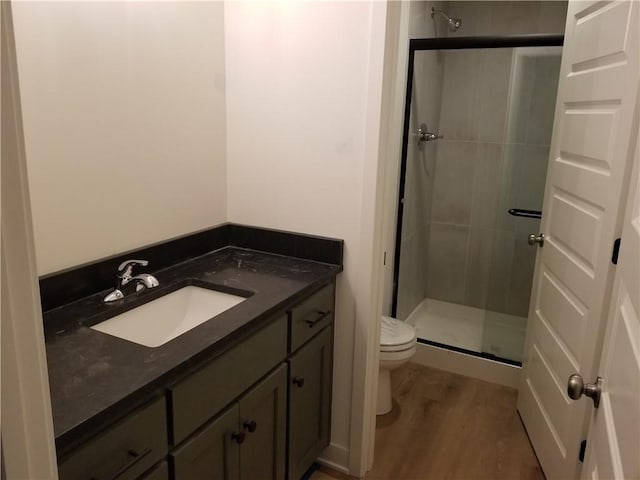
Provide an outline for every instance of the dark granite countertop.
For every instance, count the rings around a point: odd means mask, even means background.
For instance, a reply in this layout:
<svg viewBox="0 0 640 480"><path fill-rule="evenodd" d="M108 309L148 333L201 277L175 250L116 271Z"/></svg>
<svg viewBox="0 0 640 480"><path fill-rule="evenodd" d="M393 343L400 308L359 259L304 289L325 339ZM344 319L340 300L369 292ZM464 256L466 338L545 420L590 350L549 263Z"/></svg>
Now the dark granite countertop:
<svg viewBox="0 0 640 480"><path fill-rule="evenodd" d="M342 270L341 266L233 247L227 247L153 273L161 283L158 288L146 290L109 305L101 302L108 290L84 298L44 313L46 344L55 436L59 457L63 456L97 431L144 403L203 362L216 356L262 327L265 323L330 281ZM159 347L150 348L90 329L92 325L187 285L211 286L218 290L251 295L247 300Z"/></svg>

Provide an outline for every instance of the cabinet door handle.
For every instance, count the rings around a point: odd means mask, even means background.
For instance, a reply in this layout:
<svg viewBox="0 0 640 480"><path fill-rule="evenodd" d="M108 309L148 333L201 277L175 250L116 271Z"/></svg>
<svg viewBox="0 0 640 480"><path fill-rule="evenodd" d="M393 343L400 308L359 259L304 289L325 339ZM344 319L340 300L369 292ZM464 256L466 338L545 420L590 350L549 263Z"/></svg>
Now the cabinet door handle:
<svg viewBox="0 0 640 480"><path fill-rule="evenodd" d="M292 380L292 383L297 386L297 387L302 388L304 384L304 378L296 377L295 376Z"/></svg>
<svg viewBox="0 0 640 480"><path fill-rule="evenodd" d="M320 322L331 313L331 310L315 310L305 321L310 328L312 328L317 324ZM313 314L313 318L308 318L312 316Z"/></svg>
<svg viewBox="0 0 640 480"><path fill-rule="evenodd" d="M231 434L231 437L236 443L241 444L243 443L245 439L245 435L244 432L240 431L242 432L236 432Z"/></svg>
<svg viewBox="0 0 640 480"><path fill-rule="evenodd" d="M257 427L257 423L253 420L248 420L243 422L243 428L250 433L254 433L256 431Z"/></svg>
<svg viewBox="0 0 640 480"><path fill-rule="evenodd" d="M133 449L128 449L127 454L132 457L123 465L119 467L116 471L106 475L102 476L92 476L90 480L116 480L119 478L127 471L149 454L152 451L151 448L147 448L139 452L138 452Z"/></svg>

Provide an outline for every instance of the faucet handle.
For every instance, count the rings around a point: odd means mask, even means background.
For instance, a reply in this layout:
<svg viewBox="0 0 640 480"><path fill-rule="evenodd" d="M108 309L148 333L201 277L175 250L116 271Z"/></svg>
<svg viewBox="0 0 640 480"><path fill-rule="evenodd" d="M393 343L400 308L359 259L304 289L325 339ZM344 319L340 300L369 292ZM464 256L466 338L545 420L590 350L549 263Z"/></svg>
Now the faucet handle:
<svg viewBox="0 0 640 480"><path fill-rule="evenodd" d="M146 260L129 259L122 262L118 267L117 283L115 289L102 300L106 303L109 303L124 298L124 294L122 288L134 280L141 281L144 285L144 287L151 288L158 286L158 282L156 278L148 274L141 274L134 277L133 274L133 268L138 265L141 266L146 266L149 262ZM142 287L139 282L136 287ZM137 288L139 291L141 288Z"/></svg>
<svg viewBox="0 0 640 480"><path fill-rule="evenodd" d="M129 259L131 260L126 260L120 264L118 268L118 272L124 276L131 275L133 267L136 265L147 266L149 262L146 260L141 260Z"/></svg>

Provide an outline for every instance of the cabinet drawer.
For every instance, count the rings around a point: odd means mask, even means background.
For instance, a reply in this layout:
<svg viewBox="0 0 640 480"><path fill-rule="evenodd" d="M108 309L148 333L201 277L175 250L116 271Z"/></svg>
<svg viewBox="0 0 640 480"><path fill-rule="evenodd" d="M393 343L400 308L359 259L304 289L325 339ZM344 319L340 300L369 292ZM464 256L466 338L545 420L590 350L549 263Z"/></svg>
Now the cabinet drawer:
<svg viewBox="0 0 640 480"><path fill-rule="evenodd" d="M110 429L91 440L59 464L59 476L61 480L99 480L116 478L120 480L134 480L165 456L167 452L166 402L164 396L149 405L134 412Z"/></svg>
<svg viewBox="0 0 640 480"><path fill-rule="evenodd" d="M170 391L172 408L173 445L177 445L191 433L215 415L268 372L285 359L286 355L287 329L286 316L282 316L269 325L227 352L188 378L174 386Z"/></svg>
<svg viewBox="0 0 640 480"><path fill-rule="evenodd" d="M290 312L290 330L291 334L290 343L290 352L295 351L308 340L323 329L326 326L333 322L334 314L334 285L330 284L325 287L295 307Z"/></svg>

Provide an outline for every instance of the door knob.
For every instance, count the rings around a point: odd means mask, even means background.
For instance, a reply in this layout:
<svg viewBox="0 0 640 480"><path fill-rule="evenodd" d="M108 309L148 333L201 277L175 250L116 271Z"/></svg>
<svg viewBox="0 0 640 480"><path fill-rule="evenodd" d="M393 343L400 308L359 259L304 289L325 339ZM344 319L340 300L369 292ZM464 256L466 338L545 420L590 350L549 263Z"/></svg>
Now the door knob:
<svg viewBox="0 0 640 480"><path fill-rule="evenodd" d="M292 383L297 386L297 387L302 388L304 384L304 378L295 377L292 379Z"/></svg>
<svg viewBox="0 0 640 480"><path fill-rule="evenodd" d="M545 235L542 232L538 235L531 233L528 237L528 242L530 245L534 245L537 243L541 248L544 244Z"/></svg>
<svg viewBox="0 0 640 480"><path fill-rule="evenodd" d="M577 374L572 374L568 380L567 392L570 398L574 400L578 400L583 395L590 397L593 401L595 409L599 407L603 379L598 376L595 383L589 384L590 383L585 384L581 375Z"/></svg>

